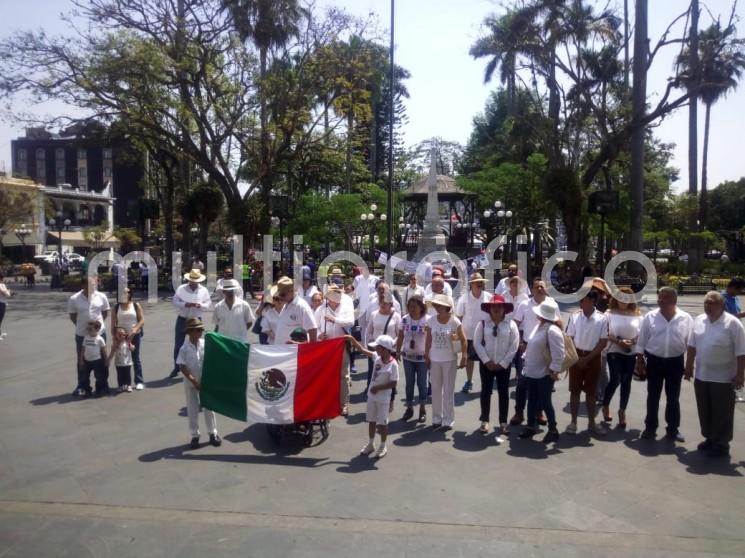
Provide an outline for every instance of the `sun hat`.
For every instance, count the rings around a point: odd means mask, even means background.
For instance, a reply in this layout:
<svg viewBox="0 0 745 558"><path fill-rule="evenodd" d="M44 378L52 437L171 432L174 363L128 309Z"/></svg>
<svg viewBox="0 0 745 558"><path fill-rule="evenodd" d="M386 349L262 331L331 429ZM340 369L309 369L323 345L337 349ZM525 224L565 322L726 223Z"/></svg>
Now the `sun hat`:
<svg viewBox="0 0 745 558"><path fill-rule="evenodd" d="M206 280L206 276L202 274L199 269L193 269L188 273L184 274L184 279L190 282L200 283Z"/></svg>
<svg viewBox="0 0 745 558"><path fill-rule="evenodd" d="M278 296L278 289L277 285L271 285L270 289L269 290L270 299L272 299Z"/></svg>
<svg viewBox="0 0 745 558"><path fill-rule="evenodd" d="M432 305L436 305L446 307L452 309L453 304L449 296L444 294L436 294L431 301Z"/></svg>
<svg viewBox="0 0 745 558"><path fill-rule="evenodd" d="M369 344L370 347L375 348L379 346L384 348L392 352L395 350L395 343L394 339L390 336L386 335L379 335L375 340L375 341Z"/></svg>
<svg viewBox="0 0 745 558"><path fill-rule="evenodd" d="M558 307L555 303L549 301L545 301L537 306L533 307L532 311L539 317L551 322L555 322L561 319L561 313Z"/></svg>
<svg viewBox="0 0 745 558"><path fill-rule="evenodd" d="M341 275L343 276L344 274L339 267L332 267L328 275Z"/></svg>
<svg viewBox="0 0 745 558"><path fill-rule="evenodd" d="M277 282L277 285L278 289L284 287L294 287L294 283L292 279L286 276L281 276Z"/></svg>
<svg viewBox="0 0 745 558"><path fill-rule="evenodd" d="M476 272L474 273L473 273L468 283L475 283L479 282L486 283L487 281L480 273Z"/></svg>
<svg viewBox="0 0 745 558"><path fill-rule="evenodd" d="M514 306L512 303L506 302L503 296L498 294L494 294L489 302L481 303L481 310L488 313L490 311L490 307L496 305L501 305L505 307L505 313L508 314L514 310Z"/></svg>
<svg viewBox="0 0 745 558"><path fill-rule="evenodd" d="M185 331L187 331L195 329L204 330L205 328L203 321L199 318L189 318L186 323L185 327Z"/></svg>
<svg viewBox="0 0 745 558"><path fill-rule="evenodd" d="M225 291L234 291L239 290L240 286L237 280L233 279L227 279L223 281L222 290Z"/></svg>

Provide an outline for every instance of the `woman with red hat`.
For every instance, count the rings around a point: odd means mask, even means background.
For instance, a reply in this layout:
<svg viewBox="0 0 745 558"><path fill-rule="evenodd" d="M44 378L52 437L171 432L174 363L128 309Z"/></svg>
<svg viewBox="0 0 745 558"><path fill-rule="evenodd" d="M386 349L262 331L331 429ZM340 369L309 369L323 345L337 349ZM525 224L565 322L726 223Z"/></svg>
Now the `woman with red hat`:
<svg viewBox="0 0 745 558"><path fill-rule="evenodd" d="M509 401L509 381L511 365L519 346L519 333L516 323L505 316L514 310L512 303L507 303L502 295L493 295L490 301L481 304L481 310L489 315L489 320L482 320L477 323L473 337L473 346L480 360L481 394L480 401L481 407L480 426L479 430L483 435L489 432L491 398L496 377L498 396L500 433L505 435L508 431L507 421Z"/></svg>

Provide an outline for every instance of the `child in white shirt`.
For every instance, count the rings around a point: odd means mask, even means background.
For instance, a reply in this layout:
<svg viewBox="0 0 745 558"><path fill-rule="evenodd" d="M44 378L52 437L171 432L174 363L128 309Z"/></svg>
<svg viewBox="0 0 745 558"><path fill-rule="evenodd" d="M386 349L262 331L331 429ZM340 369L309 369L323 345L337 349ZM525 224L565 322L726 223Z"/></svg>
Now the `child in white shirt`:
<svg viewBox="0 0 745 558"><path fill-rule="evenodd" d="M114 359L117 372L117 376L119 392L132 392L131 379L131 369L133 362L132 357L132 353L134 346L128 337L126 329L122 327L117 327L114 332L111 353L108 358L106 366L110 366L111 360Z"/></svg>
<svg viewBox="0 0 745 558"><path fill-rule="evenodd" d="M395 348L395 340L389 335L379 335L370 346L374 348L374 352L366 350L351 336L345 337L356 346L358 350L369 357L376 356L367 395L367 420L369 428L369 443L361 449L361 454L381 458L387 454L386 444L388 432L388 422L390 411L390 400L399 378L398 363L393 355ZM377 451L374 443L376 428L380 434L381 443Z"/></svg>
<svg viewBox="0 0 745 558"><path fill-rule="evenodd" d="M88 322L79 355L78 378L78 389L76 393L80 395L91 395L90 372L94 372L95 384L95 396L100 397L109 393L106 342L100 334L102 324L95 319Z"/></svg>

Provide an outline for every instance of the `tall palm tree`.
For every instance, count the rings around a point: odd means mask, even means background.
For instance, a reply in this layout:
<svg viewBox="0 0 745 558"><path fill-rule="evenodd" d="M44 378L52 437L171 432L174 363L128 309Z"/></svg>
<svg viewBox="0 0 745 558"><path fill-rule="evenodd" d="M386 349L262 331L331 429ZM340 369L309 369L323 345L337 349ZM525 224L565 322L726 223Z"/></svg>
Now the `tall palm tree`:
<svg viewBox="0 0 745 558"><path fill-rule="evenodd" d="M699 38L699 54L701 83L699 91L699 95L705 106L705 121L699 213L700 228L705 228L708 216L707 183L707 175L708 153L710 126L710 117L712 105L737 87L738 81L745 70L745 41L731 38L735 31L734 26L730 25L725 29L717 22L701 32Z"/></svg>

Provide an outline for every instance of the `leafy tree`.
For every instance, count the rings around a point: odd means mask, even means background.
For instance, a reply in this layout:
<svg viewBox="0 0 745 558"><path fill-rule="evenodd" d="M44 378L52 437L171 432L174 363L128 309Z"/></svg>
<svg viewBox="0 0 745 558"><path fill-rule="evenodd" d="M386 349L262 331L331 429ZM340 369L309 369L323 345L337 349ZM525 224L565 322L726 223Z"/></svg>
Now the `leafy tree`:
<svg viewBox="0 0 745 558"><path fill-rule="evenodd" d="M0 189L0 254L2 254L2 243L3 237L13 231L14 228L23 223L34 223L34 214L32 198L28 194L21 192L14 192L8 189Z"/></svg>
<svg viewBox="0 0 745 558"><path fill-rule="evenodd" d="M727 181L720 184L710 192L709 200L710 208L710 213L709 228L714 231L738 231L745 228L745 176L737 181Z"/></svg>
<svg viewBox="0 0 745 558"><path fill-rule="evenodd" d="M199 253L202 257L206 256L208 238L210 225L217 220L222 212L224 205L224 198L219 188L214 183L204 182L196 186L187 196L182 207L182 213L184 218L187 223L196 223L199 227Z"/></svg>

